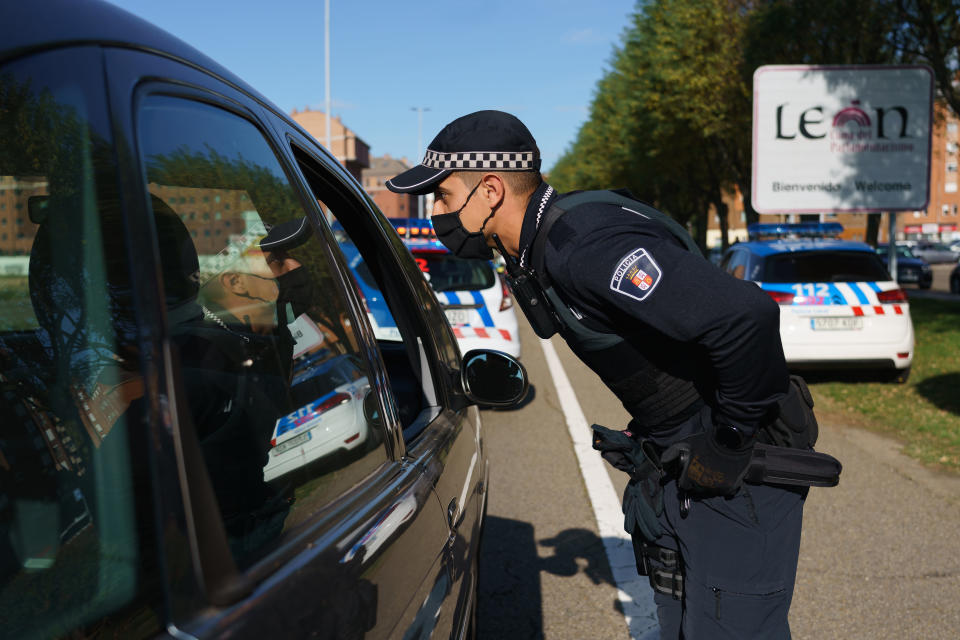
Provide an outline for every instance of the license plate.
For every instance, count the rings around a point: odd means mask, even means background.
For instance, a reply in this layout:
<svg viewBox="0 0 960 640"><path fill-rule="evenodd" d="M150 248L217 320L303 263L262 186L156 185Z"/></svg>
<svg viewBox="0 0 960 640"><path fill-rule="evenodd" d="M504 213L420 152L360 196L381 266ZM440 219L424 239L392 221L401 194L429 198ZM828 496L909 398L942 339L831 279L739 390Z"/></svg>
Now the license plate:
<svg viewBox="0 0 960 640"><path fill-rule="evenodd" d="M277 445L273 450L274 455L279 455L310 440L311 436L310 432L308 431Z"/></svg>
<svg viewBox="0 0 960 640"><path fill-rule="evenodd" d="M471 314L469 310L461 309L445 309L444 311L450 325L457 326L469 324Z"/></svg>
<svg viewBox="0 0 960 640"><path fill-rule="evenodd" d="M811 319L813 330L859 330L863 328L863 317L816 317Z"/></svg>

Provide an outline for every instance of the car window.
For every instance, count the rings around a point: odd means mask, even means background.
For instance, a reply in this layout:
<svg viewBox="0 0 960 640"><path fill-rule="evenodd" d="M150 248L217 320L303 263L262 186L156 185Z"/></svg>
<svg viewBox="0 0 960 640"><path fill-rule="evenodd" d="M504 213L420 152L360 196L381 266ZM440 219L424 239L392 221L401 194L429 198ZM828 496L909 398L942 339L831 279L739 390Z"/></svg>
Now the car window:
<svg viewBox="0 0 960 640"><path fill-rule="evenodd" d="M249 566L294 537L305 523L331 500L357 484L387 460L370 364L360 347L350 307L327 250L308 222L278 159L259 130L250 121L218 107L175 97L152 95L143 100L138 111L138 133L160 251L171 344L178 357L192 424L198 437L235 561L241 567Z"/></svg>
<svg viewBox="0 0 960 640"><path fill-rule="evenodd" d="M4 425L0 434L0 618L5 638L56 638L85 626L84 638L123 634L117 623L92 623L119 610L137 610L138 633L152 635L160 630L160 613L143 604L158 587L146 465L140 454L145 450L144 387L137 347L137 331L107 112L98 50L90 48L38 55L0 67L0 413Z"/></svg>
<svg viewBox="0 0 960 640"><path fill-rule="evenodd" d="M447 253L412 250L412 253L417 264L429 282L435 292L478 290L487 289L496 285L496 276L491 263L485 260L463 259Z"/></svg>
<svg viewBox="0 0 960 640"><path fill-rule="evenodd" d="M329 181L322 167L294 145L294 151L309 186L331 224L336 240L348 266L378 343L379 350L389 378L391 392L390 399L395 405L405 441L409 442L420 434L435 414L439 401L437 361L428 355L434 337L416 313L411 313L411 308L439 315L439 310L434 308L435 298L420 275L407 250L389 224L373 218L372 212ZM383 245L370 240L374 230L387 231L394 242L394 251L384 250ZM409 282L403 278L405 270L414 285L423 287L415 296L409 293Z"/></svg>
<svg viewBox="0 0 960 640"><path fill-rule="evenodd" d="M806 282L841 282L884 281L889 279L886 269L876 254L871 252L849 251L815 251L777 254L768 256L765 261L761 281L773 283Z"/></svg>
<svg viewBox="0 0 960 640"><path fill-rule="evenodd" d="M903 246L896 246L896 253L898 257L912 258L916 258L909 247ZM877 254L881 256L882 259L888 256L889 249L885 246L879 246L876 250Z"/></svg>

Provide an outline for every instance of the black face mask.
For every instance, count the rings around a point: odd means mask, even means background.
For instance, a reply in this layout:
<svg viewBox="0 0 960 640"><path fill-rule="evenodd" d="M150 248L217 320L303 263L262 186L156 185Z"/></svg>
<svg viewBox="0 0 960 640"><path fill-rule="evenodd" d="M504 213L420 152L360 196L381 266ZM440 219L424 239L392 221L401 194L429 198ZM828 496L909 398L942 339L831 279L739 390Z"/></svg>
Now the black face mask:
<svg viewBox="0 0 960 640"><path fill-rule="evenodd" d="M445 214L434 215L431 219L438 238L452 253L458 257L468 259L484 259L489 260L493 258L492 249L487 245L482 231L489 219L494 215L493 211L486 219L480 231L476 232L468 232L463 226L460 220L461 213L480 184L479 181L468 196L464 203L458 210Z"/></svg>

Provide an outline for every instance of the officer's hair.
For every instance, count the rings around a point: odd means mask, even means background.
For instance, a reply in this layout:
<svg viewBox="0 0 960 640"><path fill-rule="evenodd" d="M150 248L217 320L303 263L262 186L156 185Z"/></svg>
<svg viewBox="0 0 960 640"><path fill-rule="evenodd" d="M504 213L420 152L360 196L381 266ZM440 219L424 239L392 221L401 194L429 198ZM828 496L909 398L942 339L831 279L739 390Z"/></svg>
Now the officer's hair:
<svg viewBox="0 0 960 640"><path fill-rule="evenodd" d="M485 173L493 173L501 178L513 194L517 196L527 196L533 193L543 180L540 171L509 171L505 172L467 171L458 171L455 175L470 189L474 188Z"/></svg>

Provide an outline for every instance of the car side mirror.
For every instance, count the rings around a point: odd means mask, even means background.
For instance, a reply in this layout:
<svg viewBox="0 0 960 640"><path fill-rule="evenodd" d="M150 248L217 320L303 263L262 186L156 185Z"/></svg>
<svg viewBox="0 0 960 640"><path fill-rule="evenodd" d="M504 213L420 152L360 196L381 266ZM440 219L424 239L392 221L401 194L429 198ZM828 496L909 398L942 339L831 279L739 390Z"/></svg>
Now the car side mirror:
<svg viewBox="0 0 960 640"><path fill-rule="evenodd" d="M463 357L460 374L460 381L464 394L472 401L480 405L496 407L511 407L522 401L527 395L529 383L526 371L520 362L508 354L496 350L479 349L467 352Z"/></svg>

